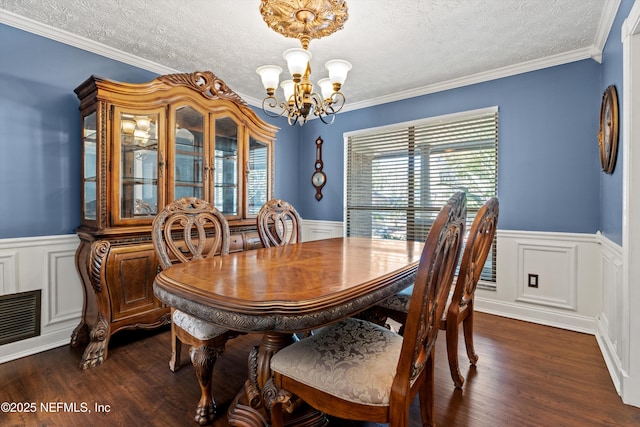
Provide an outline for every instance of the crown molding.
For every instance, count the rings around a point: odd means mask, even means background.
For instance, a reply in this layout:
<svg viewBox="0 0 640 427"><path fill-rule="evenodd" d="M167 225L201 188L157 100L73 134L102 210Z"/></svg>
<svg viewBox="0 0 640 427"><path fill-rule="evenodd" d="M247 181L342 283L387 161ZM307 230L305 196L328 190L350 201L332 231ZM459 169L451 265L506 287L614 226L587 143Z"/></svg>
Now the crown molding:
<svg viewBox="0 0 640 427"><path fill-rule="evenodd" d="M171 74L185 72L182 70L177 70L121 51L100 43L70 32L52 27L48 25L4 10L0 10L0 23L14 27L56 41L130 65L138 67L142 69L160 74Z"/></svg>
<svg viewBox="0 0 640 427"><path fill-rule="evenodd" d="M122 51L64 30L58 29L37 21L0 9L0 23L4 24L71 46L111 59L146 70L160 75L169 74L181 73L186 71L171 68ZM255 98L238 93L241 98L250 105L257 107L261 107L262 101Z"/></svg>
<svg viewBox="0 0 640 427"><path fill-rule="evenodd" d="M602 53L612 27L621 2L621 0L607 0L607 3L604 8L604 12L601 17L596 37L594 41L594 47L600 51L600 60L597 62L601 62Z"/></svg>
<svg viewBox="0 0 640 427"><path fill-rule="evenodd" d="M355 110L424 95L462 87L516 75L529 72L586 59L593 59L600 62L602 51L595 48L591 47L530 61L485 72L471 75L409 90L395 93L390 95L371 99L366 101L345 105L343 111Z"/></svg>
<svg viewBox="0 0 640 427"><path fill-rule="evenodd" d="M601 62L603 49L612 26L621 0L607 0L607 4L599 25L599 31L593 46L536 60L529 61L518 64L421 87L359 102L345 104L341 112L351 111L443 91L503 78L590 58ZM24 17L4 10L0 10L0 23L1 23L109 58L159 74L170 74L184 72L121 51L83 37ZM262 100L238 93L249 105L260 108L262 104Z"/></svg>

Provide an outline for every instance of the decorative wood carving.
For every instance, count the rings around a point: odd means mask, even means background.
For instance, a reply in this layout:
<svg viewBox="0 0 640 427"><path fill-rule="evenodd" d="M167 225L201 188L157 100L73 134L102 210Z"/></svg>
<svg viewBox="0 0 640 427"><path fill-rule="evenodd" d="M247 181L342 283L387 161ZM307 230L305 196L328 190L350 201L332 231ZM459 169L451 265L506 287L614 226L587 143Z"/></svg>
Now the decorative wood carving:
<svg viewBox="0 0 640 427"><path fill-rule="evenodd" d="M203 72L196 72L188 74L171 74L158 77L158 80L166 84L173 86L183 85L200 92L204 96L210 99L227 99L248 107L248 105L243 99L227 86L225 82L209 71Z"/></svg>
<svg viewBox="0 0 640 427"><path fill-rule="evenodd" d="M91 247L91 254L90 258L91 264L91 282L94 289L97 293L101 292L101 272L104 260L110 249L110 245L109 241L103 240L92 242Z"/></svg>

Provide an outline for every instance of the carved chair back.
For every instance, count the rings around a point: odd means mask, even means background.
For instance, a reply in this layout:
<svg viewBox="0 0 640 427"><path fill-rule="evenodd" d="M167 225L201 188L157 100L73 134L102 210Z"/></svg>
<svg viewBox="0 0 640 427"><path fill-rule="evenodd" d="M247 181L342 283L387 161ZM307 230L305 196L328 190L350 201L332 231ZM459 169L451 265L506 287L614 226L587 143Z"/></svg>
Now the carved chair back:
<svg viewBox="0 0 640 427"><path fill-rule="evenodd" d="M176 263L182 263L217 255L225 255L229 253L230 233L227 221L220 211L204 200L193 197L186 197L174 201L165 207L154 219L152 229L152 240L162 268L165 269Z"/></svg>
<svg viewBox="0 0 640 427"><path fill-rule="evenodd" d="M494 240L499 213L499 202L497 198L492 197L483 205L476 215L472 224L463 252L457 279L452 299L451 306L455 306L462 307L468 304L472 299L482 271Z"/></svg>
<svg viewBox="0 0 640 427"><path fill-rule="evenodd" d="M271 199L262 206L257 216L257 222L258 232L262 243L265 247L282 246L289 244L297 243L301 241L301 218L293 206L289 203L280 199Z"/></svg>
<svg viewBox="0 0 640 427"><path fill-rule="evenodd" d="M394 391L403 391L398 398L405 399L409 393L413 380L423 372L428 359L432 356L432 352L439 328L439 322L445 308L448 295L455 273L463 241L466 213L466 193L459 192L453 195L439 213L429 233L421 256L405 326L404 337L397 370L392 389Z"/></svg>

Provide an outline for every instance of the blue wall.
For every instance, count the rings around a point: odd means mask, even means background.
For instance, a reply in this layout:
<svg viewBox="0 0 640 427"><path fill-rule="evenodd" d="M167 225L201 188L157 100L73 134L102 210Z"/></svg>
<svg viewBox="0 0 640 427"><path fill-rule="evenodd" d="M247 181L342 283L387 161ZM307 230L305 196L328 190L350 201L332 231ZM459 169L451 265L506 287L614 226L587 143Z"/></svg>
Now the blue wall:
<svg viewBox="0 0 640 427"><path fill-rule="evenodd" d="M303 126L301 160L305 174L311 175L314 159L314 140L320 134L324 140L324 155L325 171L328 177L323 199L319 202L315 201L313 187L302 178L300 211L303 218L343 220L343 190L344 146L342 134L348 131L493 106L499 106L499 140L498 195L501 201L500 229L595 233L599 228L599 159L597 139L600 96L600 65L591 59L578 62L406 100L340 114L330 127L314 121ZM344 90L348 98L348 80Z"/></svg>
<svg viewBox="0 0 640 427"><path fill-rule="evenodd" d="M499 171L498 194L501 200L500 229L592 233L599 230L617 243L621 243L622 169L621 156L613 176L600 172L597 141L599 110L602 91L608 84L615 83L622 97L622 58L619 27L631 8L634 0L623 0L605 50L603 64L587 60L442 92L340 114L333 125L327 126L316 120L291 128L284 119L271 119L258 112L263 119L280 127L275 148L275 196L291 201L305 219L342 221L343 216L344 132L492 106L499 106ZM92 73L119 81L140 82L152 80L156 74L0 24L0 157L0 238L69 234L79 223L80 142L78 102L72 90ZM320 135L323 139L324 169L328 177L321 202L316 201L311 183L315 153L314 141ZM348 99L348 80L344 92Z"/></svg>
<svg viewBox="0 0 640 427"><path fill-rule="evenodd" d="M0 24L0 159L0 238L69 234L80 224L80 176L81 152L79 102L74 92L75 88L93 74L114 80L133 83L151 81L157 74L116 61L8 26ZM270 121L281 128L275 150L276 177L274 195L297 203L298 181L289 177L298 175L298 128L289 129L285 120ZM260 110L259 116L266 118Z"/></svg>
<svg viewBox="0 0 640 427"><path fill-rule="evenodd" d="M622 108L623 96L623 59L621 37L621 28L633 5L634 0L623 0L620 6L603 52L602 71L600 86L600 94L604 91L606 87L612 84L616 86L618 96L620 120L619 125L619 138L617 162L612 174L600 173L600 202L601 230L603 234L616 243L622 245L622 207L623 165L624 154L622 144L623 114Z"/></svg>

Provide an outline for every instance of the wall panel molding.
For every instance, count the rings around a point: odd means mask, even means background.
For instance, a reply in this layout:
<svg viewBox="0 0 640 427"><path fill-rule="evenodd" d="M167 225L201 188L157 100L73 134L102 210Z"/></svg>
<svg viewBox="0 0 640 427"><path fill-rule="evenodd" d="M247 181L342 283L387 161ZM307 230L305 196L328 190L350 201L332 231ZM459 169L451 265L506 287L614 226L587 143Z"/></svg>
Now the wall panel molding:
<svg viewBox="0 0 640 427"><path fill-rule="evenodd" d="M77 272L75 268L75 247L73 250L55 251L48 252L48 277L47 284L48 306L47 321L46 326L52 326L57 324L66 323L69 321L78 322L82 314L83 294L82 285L77 276ZM69 288L69 281L77 284L73 288L79 287L79 292ZM75 276L76 280L72 280Z"/></svg>
<svg viewBox="0 0 640 427"><path fill-rule="evenodd" d="M596 331L595 318L601 311L602 286L600 280L600 245L595 235L578 233L561 233L503 230L498 229L497 234L497 281L495 290L480 289L476 291L476 310L531 322L592 334ZM539 288L529 288L528 283L528 273L538 274Z"/></svg>
<svg viewBox="0 0 640 427"><path fill-rule="evenodd" d="M79 244L77 235L62 235L22 238L0 239L0 291L2 295L40 289L42 293L41 310L41 336L34 337L0 346L0 363L33 354L53 348L69 344L71 334L80 321L83 301L83 290L75 266L75 251Z"/></svg>
<svg viewBox="0 0 640 427"><path fill-rule="evenodd" d="M578 245L574 243L544 241L527 239L518 241L516 245L518 253L518 294L516 301L549 306L576 311L577 307L576 297L578 284L576 280L578 267L577 258ZM529 286L529 274L536 274L536 287Z"/></svg>
<svg viewBox="0 0 640 427"><path fill-rule="evenodd" d="M621 308L624 304L623 291L623 248L602 235L598 233L597 237L601 245L600 257L601 273L600 279L603 285L602 300L602 310L596 317L596 337L604 359L617 392L620 394L625 371L624 360L625 336L623 332L625 323L628 319Z"/></svg>
<svg viewBox="0 0 640 427"><path fill-rule="evenodd" d="M0 250L0 295L15 293L18 285L17 256L18 252L15 250Z"/></svg>

